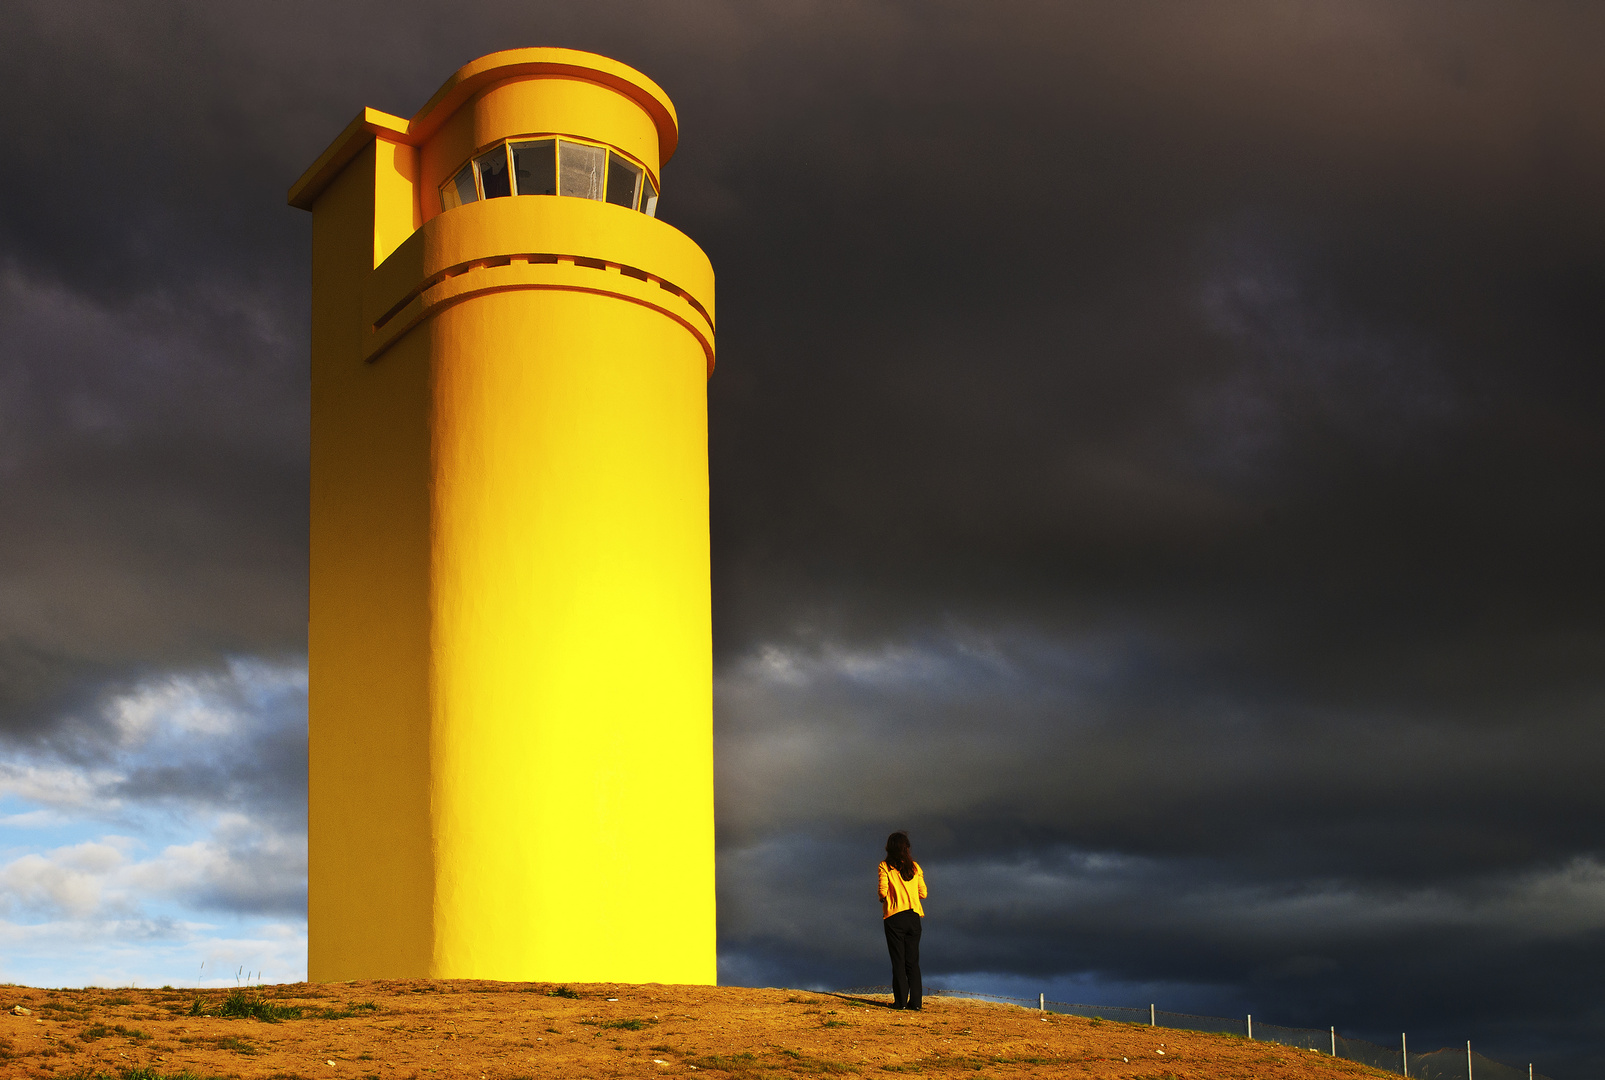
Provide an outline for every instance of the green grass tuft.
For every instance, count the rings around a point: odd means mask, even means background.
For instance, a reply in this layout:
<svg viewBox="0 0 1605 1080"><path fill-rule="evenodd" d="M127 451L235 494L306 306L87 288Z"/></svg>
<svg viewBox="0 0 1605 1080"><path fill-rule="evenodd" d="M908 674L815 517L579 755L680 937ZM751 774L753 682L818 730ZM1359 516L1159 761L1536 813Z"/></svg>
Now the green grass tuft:
<svg viewBox="0 0 1605 1080"><path fill-rule="evenodd" d="M220 1049L230 1050L239 1054L250 1056L254 1055L258 1052L256 1046L243 1039L235 1037L222 1037L213 1041L213 1045Z"/></svg>
<svg viewBox="0 0 1605 1080"><path fill-rule="evenodd" d="M269 1000L259 990L254 994L246 988L236 987L228 992L216 1011L219 1016L234 1018L253 1018L263 1022L276 1023L286 1019L300 1019L303 1010L297 1006L281 1006ZM197 997L196 1006L192 1008L192 1015L199 1015L200 999Z"/></svg>
<svg viewBox="0 0 1605 1080"><path fill-rule="evenodd" d="M630 1019L619 1019L621 1020L604 1021L599 1023L598 1027L637 1031L657 1022L652 1020Z"/></svg>
<svg viewBox="0 0 1605 1080"><path fill-rule="evenodd" d="M698 1069L716 1069L739 1074L753 1071L758 1068L758 1061L754 1053L745 1052L725 1055L715 1054L683 1059L683 1064L694 1066Z"/></svg>

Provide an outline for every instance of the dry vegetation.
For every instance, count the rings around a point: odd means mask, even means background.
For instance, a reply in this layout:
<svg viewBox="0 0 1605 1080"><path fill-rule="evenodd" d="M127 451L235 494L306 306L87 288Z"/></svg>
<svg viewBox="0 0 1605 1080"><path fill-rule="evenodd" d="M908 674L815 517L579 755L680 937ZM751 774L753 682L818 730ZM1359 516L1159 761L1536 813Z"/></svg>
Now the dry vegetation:
<svg viewBox="0 0 1605 1080"><path fill-rule="evenodd" d="M618 1077L707 1075L711 1080L841 1076L888 1079L904 1074L972 1080L1057 1076L1157 1080L1381 1077L1387 1074L1319 1054L1238 1038L1043 1014L1013 1006L934 998L921 1013L898 1012L871 998L759 989L647 985L553 985L452 981L396 981L319 985L295 984L232 992L173 990L50 990L0 986L0 1076L135 1080L209 1077L412 1080Z"/></svg>

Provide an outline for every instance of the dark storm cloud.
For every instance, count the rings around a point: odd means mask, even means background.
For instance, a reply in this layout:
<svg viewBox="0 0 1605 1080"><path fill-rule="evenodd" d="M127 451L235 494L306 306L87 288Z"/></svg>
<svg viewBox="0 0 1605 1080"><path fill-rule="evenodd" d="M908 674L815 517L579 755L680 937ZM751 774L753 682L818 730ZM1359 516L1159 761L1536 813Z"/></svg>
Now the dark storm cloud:
<svg viewBox="0 0 1605 1080"><path fill-rule="evenodd" d="M710 384L723 957L725 977L761 982L880 981L864 868L890 827L909 826L937 885L928 950L937 971L1037 978L1119 994L1159 985L1187 1007L1452 1040L1480 1033L1563 1079L1595 1067L1601 861L1602 544L1605 117L1599 10L1567 4L1148 4L128 5L23 5L0 56L9 101L0 244L0 724L10 737L88 755L119 737L104 704L166 671L218 670L228 656L294 654L304 647L307 219L282 205L284 188L363 104L407 115L462 61L510 44L561 44L617 55L664 85L683 117L683 147L665 171L664 216L705 246L720 274L720 367ZM201 770L194 791L288 815L305 776L294 746L272 742ZM123 780L130 799L183 790L178 763L153 760Z"/></svg>
<svg viewBox="0 0 1605 1080"><path fill-rule="evenodd" d="M97 686L118 685L154 668L211 663L227 652L299 652L304 618L305 434L304 389L295 386L281 357L295 348L250 296L232 296L194 282L181 297L166 293L108 306L60 285L39 285L15 263L0 275L6 426L0 480L8 513L0 524L0 591L6 600L0 611L0 729L15 736L42 735L60 721L92 726Z"/></svg>
<svg viewBox="0 0 1605 1080"><path fill-rule="evenodd" d="M1428 1040L1498 1030L1510 1054L1581 1055L1597 1036L1548 1021L1598 956L1599 704L1599 381L1601 218L1586 191L1601 178L1598 83L1568 35L1597 42L1598 26L1512 21L1513 9L1210 9L1161 18L1034 14L1036 22L916 26L884 52L821 61L861 93L819 94L772 135L774 159L739 165L750 190L779 189L768 205L713 206L692 231L722 260L722 367L713 382L725 972L754 981L881 981L867 908L867 864L890 827L910 826L943 888L928 950L940 972L1095 973L1105 985L1166 983L1198 1012L1252 1011L1384 1036L1402 1022ZM781 288L730 273L727 218L776 255L764 268ZM1553 985L1531 974L1576 949Z"/></svg>

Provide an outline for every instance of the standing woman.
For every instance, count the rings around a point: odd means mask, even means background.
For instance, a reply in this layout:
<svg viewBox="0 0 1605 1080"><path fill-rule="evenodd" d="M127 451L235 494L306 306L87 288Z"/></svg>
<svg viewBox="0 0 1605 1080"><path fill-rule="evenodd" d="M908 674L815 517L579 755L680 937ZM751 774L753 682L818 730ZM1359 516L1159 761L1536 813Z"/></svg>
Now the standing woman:
<svg viewBox="0 0 1605 1080"><path fill-rule="evenodd" d="M886 859L879 864L878 894L883 907L883 926L893 970L893 1008L919 1010L922 1006L922 985L919 961L919 949L923 912L921 901L928 895L922 869L912 858L909 837L904 831L891 833L886 843Z"/></svg>

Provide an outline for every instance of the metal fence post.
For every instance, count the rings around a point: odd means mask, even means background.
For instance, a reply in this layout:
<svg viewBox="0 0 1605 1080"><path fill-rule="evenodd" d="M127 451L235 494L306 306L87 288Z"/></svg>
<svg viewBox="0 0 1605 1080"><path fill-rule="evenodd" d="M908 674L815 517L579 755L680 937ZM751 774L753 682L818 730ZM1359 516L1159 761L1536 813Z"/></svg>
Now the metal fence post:
<svg viewBox="0 0 1605 1080"><path fill-rule="evenodd" d="M1150 1026L1152 1027L1156 1026L1156 1016L1155 1005L1151 1002L1150 1009Z"/></svg>
<svg viewBox="0 0 1605 1080"><path fill-rule="evenodd" d="M1247 1036L1249 1040L1253 1040L1252 1021L1252 1014L1247 1014Z"/></svg>
<svg viewBox="0 0 1605 1080"><path fill-rule="evenodd" d="M1045 1011L1045 993L1039 993L1039 1011Z"/></svg>
<svg viewBox="0 0 1605 1080"><path fill-rule="evenodd" d="M1473 1068L1471 1048L1471 1043L1469 1039L1466 1044L1467 1050L1468 1080L1472 1080L1473 1072Z"/></svg>
<svg viewBox="0 0 1605 1080"><path fill-rule="evenodd" d="M1405 1077L1409 1078L1408 1065L1407 1036L1401 1033L1401 1058L1403 1067L1402 1072Z"/></svg>
<svg viewBox="0 0 1605 1080"><path fill-rule="evenodd" d="M1331 1056L1336 1057L1335 1025L1331 1027Z"/></svg>

